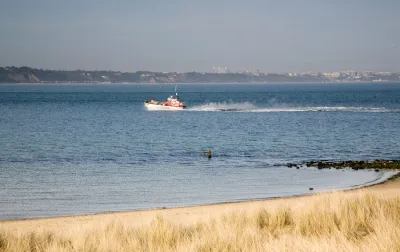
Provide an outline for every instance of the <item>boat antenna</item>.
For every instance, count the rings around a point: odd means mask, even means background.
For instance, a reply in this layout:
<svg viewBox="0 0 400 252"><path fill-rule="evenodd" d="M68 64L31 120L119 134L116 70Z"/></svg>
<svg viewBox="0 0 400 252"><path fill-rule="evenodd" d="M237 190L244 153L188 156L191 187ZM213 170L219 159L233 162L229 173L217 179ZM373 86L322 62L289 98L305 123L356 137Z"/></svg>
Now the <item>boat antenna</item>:
<svg viewBox="0 0 400 252"><path fill-rule="evenodd" d="M178 97L177 86L178 85L175 85L175 89L176 97Z"/></svg>

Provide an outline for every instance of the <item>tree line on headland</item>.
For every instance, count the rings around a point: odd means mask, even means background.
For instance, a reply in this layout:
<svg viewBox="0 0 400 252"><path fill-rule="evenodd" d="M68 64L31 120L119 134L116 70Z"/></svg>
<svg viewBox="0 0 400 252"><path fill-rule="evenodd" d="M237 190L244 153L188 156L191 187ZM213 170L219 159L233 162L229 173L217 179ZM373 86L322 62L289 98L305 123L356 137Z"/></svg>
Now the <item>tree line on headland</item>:
<svg viewBox="0 0 400 252"><path fill-rule="evenodd" d="M38 69L27 67L13 67L0 67L0 83L259 83L274 82L278 83L287 82L336 82L359 81L400 81L400 73L392 73L383 75L378 73L374 74L364 75L350 76L344 73L334 78L323 73L282 74L270 73L266 74L240 73L213 73L191 72L180 73L176 72L157 72L143 71L131 72L111 71L59 70Z"/></svg>

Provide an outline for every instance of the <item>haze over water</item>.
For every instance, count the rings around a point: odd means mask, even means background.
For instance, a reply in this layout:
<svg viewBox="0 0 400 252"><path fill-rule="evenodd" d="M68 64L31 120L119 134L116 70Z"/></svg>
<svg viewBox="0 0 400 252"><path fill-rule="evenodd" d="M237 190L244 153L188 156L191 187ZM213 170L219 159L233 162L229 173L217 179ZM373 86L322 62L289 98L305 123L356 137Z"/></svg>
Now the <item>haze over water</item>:
<svg viewBox="0 0 400 252"><path fill-rule="evenodd" d="M348 188L379 181L391 175L373 171L331 170L319 170L311 168L289 169L284 165L289 162L302 163L312 160L351 160L400 159L400 85L395 83L378 83L374 84L270 84L264 85L236 84L213 85L183 84L178 86L181 98L188 104L186 111L145 111L142 101L152 99L163 100L174 93L174 85L156 84L120 85L0 85L0 219L29 218L179 206L295 195L309 193L308 187L314 187L314 192ZM213 157L209 160L200 153L212 149Z"/></svg>

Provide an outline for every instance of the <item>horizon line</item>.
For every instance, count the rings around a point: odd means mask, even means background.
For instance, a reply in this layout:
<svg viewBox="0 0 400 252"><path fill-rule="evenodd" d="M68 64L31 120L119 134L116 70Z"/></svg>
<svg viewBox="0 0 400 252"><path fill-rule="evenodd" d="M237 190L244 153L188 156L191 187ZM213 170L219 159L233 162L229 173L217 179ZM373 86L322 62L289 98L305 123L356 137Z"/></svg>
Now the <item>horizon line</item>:
<svg viewBox="0 0 400 252"><path fill-rule="evenodd" d="M252 71L245 70L241 71L232 71L225 73L219 73L203 71L195 71L197 70L189 71L163 71L141 70L131 71L111 70L107 70L103 69L99 70L97 69L93 70L81 69L67 69L45 68L32 67L23 65L21 66L0 66L0 68L24 68L24 67L38 70L42 70L47 71L47 70L54 71L73 71L102 72L100 71L109 72L134 73L140 72L163 73L194 73L192 72L198 73L221 74L237 74L250 73L254 73L254 70ZM298 73L324 73L331 72L329 73L338 72L361 72L384 73L400 73L400 70L395 72L387 71L359 70L348 69L346 70L313 71L312 70L299 72L295 71L277 72L263 72L258 69L260 74L275 74Z"/></svg>

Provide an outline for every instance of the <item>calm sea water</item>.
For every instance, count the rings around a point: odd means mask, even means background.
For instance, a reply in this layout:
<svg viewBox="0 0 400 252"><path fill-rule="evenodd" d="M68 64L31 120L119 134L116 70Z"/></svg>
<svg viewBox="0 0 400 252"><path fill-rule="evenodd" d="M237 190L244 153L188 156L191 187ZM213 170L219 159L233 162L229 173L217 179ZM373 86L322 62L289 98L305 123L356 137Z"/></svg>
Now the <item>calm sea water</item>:
<svg viewBox="0 0 400 252"><path fill-rule="evenodd" d="M314 160L345 160L400 159L400 84L392 83L370 84L306 84L254 85L246 84L204 85L192 84L178 85L180 96L188 105L187 111L145 111L143 100L154 99L163 100L174 92L174 85L147 84L133 85L0 85L0 219L30 218L180 206L306 194L311 186L315 192L354 187L383 180L391 174L369 171L355 171L319 170L311 168L289 169L284 165L289 162L299 163ZM213 150L213 156L210 160L200 154L209 149Z"/></svg>

